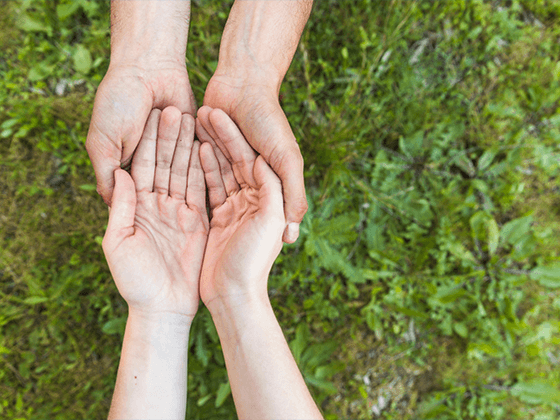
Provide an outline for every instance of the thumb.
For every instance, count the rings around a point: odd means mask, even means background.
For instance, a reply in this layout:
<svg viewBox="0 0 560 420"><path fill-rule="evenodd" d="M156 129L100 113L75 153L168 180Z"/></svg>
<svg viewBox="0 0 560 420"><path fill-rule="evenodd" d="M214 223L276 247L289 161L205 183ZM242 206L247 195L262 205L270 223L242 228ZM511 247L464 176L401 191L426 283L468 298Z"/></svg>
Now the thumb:
<svg viewBox="0 0 560 420"><path fill-rule="evenodd" d="M281 219L285 221L284 212L284 206L282 192L282 185L280 180L262 156L258 156L254 163L253 174L259 190L259 207L268 215Z"/></svg>
<svg viewBox="0 0 560 420"><path fill-rule="evenodd" d="M134 223L136 204L136 194L134 182L129 174L125 171L119 168L114 173L115 184L112 197L112 206L110 209L107 232L118 233L126 229L133 229Z"/></svg>
<svg viewBox="0 0 560 420"><path fill-rule="evenodd" d="M115 169L120 167L122 152L116 144L111 141L96 128L95 119L93 115L88 133L86 143L86 148L96 175L97 183L97 191L107 205L111 205L111 198L114 186L114 181L113 177Z"/></svg>
<svg viewBox="0 0 560 420"><path fill-rule="evenodd" d="M297 240L299 233L299 226L308 208L305 191L304 174L304 162L298 144L288 121L277 100L267 102L266 117L259 120L258 124L254 124L257 129L247 129L246 137L253 148L257 150L263 156L280 179L283 190L284 209L288 225L285 230L283 240L287 243L293 243Z"/></svg>
<svg viewBox="0 0 560 420"><path fill-rule="evenodd" d="M304 175L303 160L298 146L294 139L293 144L284 150L277 149L280 156L269 157L269 160L277 164L273 168L280 178L283 186L283 196L286 218L288 224L285 230L283 240L287 243L294 243L297 239L299 235L299 225L308 209L308 205L305 192Z"/></svg>

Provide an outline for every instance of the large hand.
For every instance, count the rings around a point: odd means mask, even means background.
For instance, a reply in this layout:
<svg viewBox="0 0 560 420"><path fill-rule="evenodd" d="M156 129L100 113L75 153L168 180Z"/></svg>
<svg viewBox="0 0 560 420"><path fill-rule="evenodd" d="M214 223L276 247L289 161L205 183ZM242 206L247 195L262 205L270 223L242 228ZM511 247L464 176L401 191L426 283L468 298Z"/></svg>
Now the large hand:
<svg viewBox="0 0 560 420"><path fill-rule="evenodd" d="M110 268L119 291L128 304L130 309L150 314L157 313L172 313L194 318L199 302L198 282L207 238L208 224L206 210L204 177L199 158L199 142L193 142L194 132L194 119L189 115L182 115L178 108L168 107L162 112L156 110L152 111L132 163L132 178L122 168L115 171L116 184L114 189L107 231L103 240L103 248Z"/></svg>
<svg viewBox="0 0 560 420"><path fill-rule="evenodd" d="M208 85L204 99L204 104L212 108L222 109L237 125L251 146L263 157L282 180L285 211L288 224L282 240L288 243L296 242L299 233L298 226L307 210L308 206L305 193L303 159L297 142L286 117L278 101L278 93L267 82L259 83L259 79L243 78L235 78L221 74L213 76ZM213 134L211 125L208 121L208 109L201 108L197 116L210 135L215 138L217 144L225 155L230 158L227 150L219 139Z"/></svg>
<svg viewBox="0 0 560 420"><path fill-rule="evenodd" d="M204 128L197 125L198 136L205 140L200 149L200 156L208 190L211 213L210 230L201 275L200 292L203 302L208 306L215 300L231 302L253 296L267 296L267 278L273 263L282 248L282 233L286 225L283 209L281 182L261 156L257 157L236 126L224 112L218 109L210 112L208 121L228 152L232 163L232 167L217 147L212 147L212 140Z"/></svg>
<svg viewBox="0 0 560 420"><path fill-rule="evenodd" d="M98 89L95 100L91 122L87 138L86 147L97 177L97 190L107 204L110 206L114 183L113 175L116 169L129 163L142 135L151 110L155 108L162 109L168 106L174 106L184 113L194 114L196 107L185 64L167 63L159 61L150 68L144 68L134 65L115 65L110 67Z"/></svg>

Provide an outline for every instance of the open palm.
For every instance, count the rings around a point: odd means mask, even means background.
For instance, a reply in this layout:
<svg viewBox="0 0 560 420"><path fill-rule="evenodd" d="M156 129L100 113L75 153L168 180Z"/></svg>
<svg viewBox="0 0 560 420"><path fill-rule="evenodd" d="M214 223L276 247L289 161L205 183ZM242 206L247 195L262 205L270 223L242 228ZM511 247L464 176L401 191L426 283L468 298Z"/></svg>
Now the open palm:
<svg viewBox="0 0 560 420"><path fill-rule="evenodd" d="M131 308L149 313L168 312L190 316L196 313L199 299L198 282L208 230L208 220L206 215L204 177L199 159L199 142L193 142L194 130L194 119L189 115L182 115L178 108L168 107L162 112L153 109L132 162L131 175L119 169L115 172L115 187L107 232L103 241L103 248L119 291Z"/></svg>
<svg viewBox="0 0 560 420"><path fill-rule="evenodd" d="M197 120L197 136L205 141L201 146L200 155L208 190L211 214L210 229L201 275L200 292L203 302L207 305L215 299L233 299L237 296L266 293L267 279L273 263L282 247L282 234L286 224L283 209L282 187L280 181L262 157L257 157L236 126L223 111L217 109L210 112L205 125L212 127L211 134ZM215 144L213 137L218 137L230 154L232 165Z"/></svg>

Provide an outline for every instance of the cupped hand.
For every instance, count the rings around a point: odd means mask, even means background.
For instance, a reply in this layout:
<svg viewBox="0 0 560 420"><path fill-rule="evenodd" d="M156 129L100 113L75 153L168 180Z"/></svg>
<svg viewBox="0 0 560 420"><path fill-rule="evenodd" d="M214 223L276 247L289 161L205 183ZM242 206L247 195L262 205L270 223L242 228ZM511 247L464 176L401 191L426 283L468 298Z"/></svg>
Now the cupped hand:
<svg viewBox="0 0 560 420"><path fill-rule="evenodd" d="M283 208L282 189L280 180L260 155L258 158L237 127L223 111L217 109L209 112L209 121L215 134L220 138L223 146L228 152L232 163L224 156L201 124L197 121L197 136L205 141L200 147L200 157L205 176L211 213L210 230L202 270L200 284L200 292L203 302L208 306L216 301L230 303L252 297L260 297L267 296L267 278L273 263L282 248L282 234L286 225Z"/></svg>
<svg viewBox="0 0 560 420"><path fill-rule="evenodd" d="M153 68L147 69L134 65L111 65L97 91L90 125L87 137L86 145L97 179L97 190L105 202L110 206L114 183L114 175L115 169L129 164L139 142L152 109L163 109L168 106L174 106L184 113L194 115L196 106L185 65L160 61Z"/></svg>
<svg viewBox="0 0 560 420"><path fill-rule="evenodd" d="M211 79L205 92L204 105L222 110L233 120L249 143L267 162L282 181L285 213L288 224L285 230L283 238L284 242L291 243L295 242L299 234L299 224L302 220L308 208L305 192L303 159L297 142L286 117L278 101L278 90L265 81L259 82L258 78L247 77L243 79L234 78L224 74L216 74ZM215 137L211 126L208 122L208 110L201 108L196 115L211 136ZM219 139L215 138L216 143L229 160L230 155Z"/></svg>
<svg viewBox="0 0 560 420"><path fill-rule="evenodd" d="M149 314L170 313L194 317L199 303L198 283L209 226L206 208L206 194L204 176L199 158L199 143L194 141L194 120L192 116L180 112L178 108L168 107L162 111L156 110L152 111L132 162L131 177L125 170L117 169L108 226L102 245L118 290L131 309Z"/></svg>

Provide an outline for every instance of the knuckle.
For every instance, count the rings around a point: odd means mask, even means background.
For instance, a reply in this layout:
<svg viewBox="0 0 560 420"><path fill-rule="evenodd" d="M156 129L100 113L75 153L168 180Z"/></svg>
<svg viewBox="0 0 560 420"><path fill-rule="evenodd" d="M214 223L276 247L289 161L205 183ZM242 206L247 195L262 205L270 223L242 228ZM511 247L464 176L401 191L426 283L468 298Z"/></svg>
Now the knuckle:
<svg viewBox="0 0 560 420"><path fill-rule="evenodd" d="M295 141L293 145L287 146L279 146L274 149L276 149L274 155L271 156L271 164L277 172L292 171L294 166L303 169L303 158L300 151L299 147Z"/></svg>
<svg viewBox="0 0 560 420"><path fill-rule="evenodd" d="M307 213L308 209L308 203L305 197L300 199L297 199L293 204L293 208L296 214L303 220L303 216Z"/></svg>
<svg viewBox="0 0 560 420"><path fill-rule="evenodd" d="M112 190L107 188L103 185L98 182L96 187L96 191L98 195L102 197L103 201L110 207L111 206Z"/></svg>
<svg viewBox="0 0 560 420"><path fill-rule="evenodd" d="M157 167L157 169L164 170L169 170L171 167L171 161L167 159L162 159L158 160L156 165Z"/></svg>

